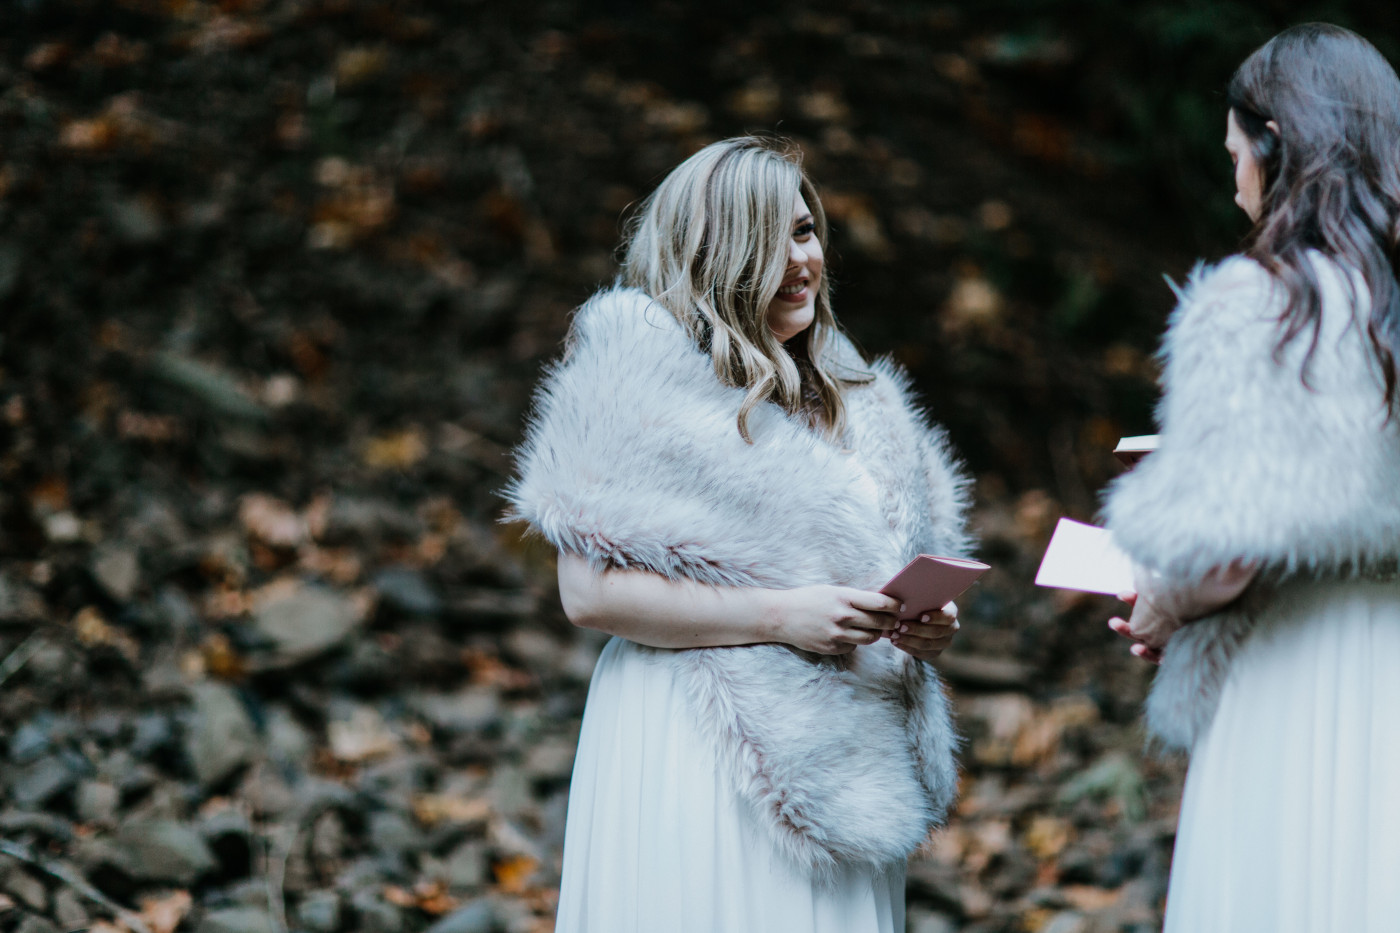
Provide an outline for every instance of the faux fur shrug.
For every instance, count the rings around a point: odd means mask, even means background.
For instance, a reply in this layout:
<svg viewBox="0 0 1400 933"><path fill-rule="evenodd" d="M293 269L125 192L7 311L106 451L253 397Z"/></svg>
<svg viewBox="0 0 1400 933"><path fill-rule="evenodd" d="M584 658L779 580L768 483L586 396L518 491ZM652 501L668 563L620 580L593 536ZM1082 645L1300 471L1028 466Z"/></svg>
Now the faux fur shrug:
<svg viewBox="0 0 1400 933"><path fill-rule="evenodd" d="M600 568L630 568L722 586L794 587L816 583L877 587L917 553L963 554L965 484L940 431L930 429L908 398L905 376L887 361L867 367L843 337L833 351L847 365L874 372L874 381L847 391L849 425L842 446L830 443L773 404L762 404L750 418L752 445L741 439L735 420L745 391L721 385L708 358L664 307L634 289L603 291L577 312L563 360L546 374L518 461L518 477L508 491L515 513L562 551L581 555ZM882 869L903 861L943 817L956 789L955 734L935 670L880 642L840 658L811 655L779 644L666 652L692 703L695 717L780 851L821 878L840 865L860 864Z"/></svg>
<svg viewBox="0 0 1400 933"><path fill-rule="evenodd" d="M1276 355L1284 293L1260 265L1241 256L1193 273L1172 316L1162 349L1164 394L1158 408L1160 448L1112 485L1106 504L1107 525L1133 560L1178 581L1198 580L1210 568L1238 558L1257 562L1262 570L1250 592L1222 612L1184 627L1169 641L1147 705L1148 728L1168 745L1190 748L1211 720L1232 654L1255 624L1266 621L1272 600L1287 597L1279 582L1366 572L1391 562L1400 551L1400 426L1384 419L1383 378L1369 351L1364 322L1366 290L1357 275L1355 298L1341 267L1317 254L1312 257L1322 285L1323 318L1316 349L1301 379L1311 333L1307 330Z"/></svg>

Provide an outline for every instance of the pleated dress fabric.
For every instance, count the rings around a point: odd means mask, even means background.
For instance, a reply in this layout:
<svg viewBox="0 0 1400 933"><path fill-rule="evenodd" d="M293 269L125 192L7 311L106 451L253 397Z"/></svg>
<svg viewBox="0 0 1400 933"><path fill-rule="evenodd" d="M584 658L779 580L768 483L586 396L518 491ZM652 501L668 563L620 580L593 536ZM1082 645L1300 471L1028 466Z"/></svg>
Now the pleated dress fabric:
<svg viewBox="0 0 1400 933"><path fill-rule="evenodd" d="M784 859L721 768L716 750L701 737L687 699L678 689L662 652L614 637L603 650L590 686L568 801L563 870L555 933L904 933L904 872L847 871L832 884L822 885Z"/></svg>
<svg viewBox="0 0 1400 933"><path fill-rule="evenodd" d="M1184 792L1166 910L1166 933L1375 933L1400 930L1400 582L1350 581L1292 585L1241 648L1230 668L1215 718L1192 755Z"/></svg>

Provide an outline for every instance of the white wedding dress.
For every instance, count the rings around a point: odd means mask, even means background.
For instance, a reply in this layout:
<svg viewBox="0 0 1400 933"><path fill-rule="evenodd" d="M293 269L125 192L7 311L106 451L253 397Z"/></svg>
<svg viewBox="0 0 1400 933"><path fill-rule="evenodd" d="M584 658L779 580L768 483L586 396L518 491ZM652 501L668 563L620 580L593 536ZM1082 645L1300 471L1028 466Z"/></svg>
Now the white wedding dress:
<svg viewBox="0 0 1400 933"><path fill-rule="evenodd" d="M1232 662L1215 719L1194 751L1186 781L1167 904L1165 933L1377 933L1400 930L1400 582L1292 583L1264 624L1243 644Z"/></svg>
<svg viewBox="0 0 1400 933"><path fill-rule="evenodd" d="M563 873L555 933L904 933L904 870L883 875L851 870L824 887L783 859L720 768L716 751L700 736L687 701L673 679L664 653L613 637L601 654L589 691L568 802Z"/></svg>

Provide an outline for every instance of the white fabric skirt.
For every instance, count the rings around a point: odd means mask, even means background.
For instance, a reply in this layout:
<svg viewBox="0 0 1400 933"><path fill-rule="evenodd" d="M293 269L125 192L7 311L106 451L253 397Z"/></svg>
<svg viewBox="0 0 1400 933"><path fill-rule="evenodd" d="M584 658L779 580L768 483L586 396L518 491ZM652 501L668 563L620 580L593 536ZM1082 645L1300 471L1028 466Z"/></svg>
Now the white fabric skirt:
<svg viewBox="0 0 1400 933"><path fill-rule="evenodd" d="M614 637L603 650L590 686L569 796L562 881L555 933L904 933L904 873L847 872L832 885L821 885L782 858L720 767L716 752L699 734L686 698L677 688L664 653Z"/></svg>
<svg viewBox="0 0 1400 933"><path fill-rule="evenodd" d="M1400 929L1400 583L1354 582L1296 584L1241 647L1231 666L1216 717L1192 755L1184 793L1166 911L1166 933L1378 933Z"/></svg>

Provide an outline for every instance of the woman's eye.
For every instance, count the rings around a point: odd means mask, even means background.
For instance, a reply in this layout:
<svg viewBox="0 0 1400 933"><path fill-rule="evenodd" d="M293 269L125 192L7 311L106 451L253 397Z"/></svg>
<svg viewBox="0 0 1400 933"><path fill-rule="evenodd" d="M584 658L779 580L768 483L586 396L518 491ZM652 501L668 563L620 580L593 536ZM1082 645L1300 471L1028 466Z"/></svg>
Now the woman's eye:
<svg viewBox="0 0 1400 933"><path fill-rule="evenodd" d="M794 230L794 236L798 238L804 238L812 235L815 231L815 224L812 222L807 222L797 226Z"/></svg>

